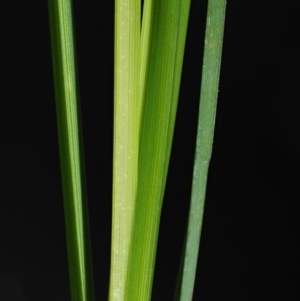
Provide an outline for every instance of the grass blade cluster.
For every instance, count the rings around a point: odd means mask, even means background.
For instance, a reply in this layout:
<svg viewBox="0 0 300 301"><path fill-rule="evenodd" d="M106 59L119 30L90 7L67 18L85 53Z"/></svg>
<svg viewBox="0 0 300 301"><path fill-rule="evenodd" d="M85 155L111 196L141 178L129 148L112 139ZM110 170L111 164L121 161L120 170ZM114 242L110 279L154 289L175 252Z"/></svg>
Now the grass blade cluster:
<svg viewBox="0 0 300 301"><path fill-rule="evenodd" d="M170 156L176 114L190 5L190 0L144 0L143 20L141 24L141 0L115 0L114 125L113 182L113 203L111 265L109 301L149 301L151 295L161 211ZM72 301L94 301L86 190L84 174L78 86L76 72L71 0L48 0L49 9L59 141L60 147L61 167ZM209 0L207 17L198 127L190 212L184 253L177 291L176 300L185 301L192 301L202 222L208 169L211 156L220 66L225 14L225 0Z"/></svg>
<svg viewBox="0 0 300 301"><path fill-rule="evenodd" d="M141 108L140 93L140 19L141 9L139 0L117 0L115 3L115 44L114 109L114 143L113 166L113 210L111 260L110 293L109 300L120 301L125 299L125 289L131 233L132 222L136 193L138 160L139 138L139 129Z"/></svg>
<svg viewBox="0 0 300 301"><path fill-rule="evenodd" d="M206 189L207 177L212 150L216 108L219 79L220 71L225 15L226 0L209 0L208 5L203 63L200 100L198 127L195 156L192 189L191 201L183 264L182 276L177 293L176 299L182 301L192 301L199 248L203 216Z"/></svg>
<svg viewBox="0 0 300 301"><path fill-rule="evenodd" d="M68 253L70 284L72 301L94 301L91 259L88 223L87 201L86 197L81 136L80 127L80 112L78 94L78 88L76 76L75 57L72 21L72 9L70 0L49 0L48 3L52 45L53 65L55 89L57 118L60 153L61 170L64 202L66 230Z"/></svg>

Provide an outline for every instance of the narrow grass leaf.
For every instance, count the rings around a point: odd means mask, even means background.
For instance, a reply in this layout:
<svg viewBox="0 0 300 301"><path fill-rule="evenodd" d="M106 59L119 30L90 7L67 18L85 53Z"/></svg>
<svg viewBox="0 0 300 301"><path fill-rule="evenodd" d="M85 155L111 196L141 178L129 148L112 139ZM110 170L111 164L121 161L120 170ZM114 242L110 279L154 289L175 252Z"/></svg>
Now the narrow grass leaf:
<svg viewBox="0 0 300 301"><path fill-rule="evenodd" d="M150 44L152 35L153 23L154 19L153 15L154 9L154 5L155 1L145 1L143 7L142 19L141 34L141 52L140 77L140 118L143 110L144 101L148 75L149 65L149 59L148 59L150 51Z"/></svg>
<svg viewBox="0 0 300 301"><path fill-rule="evenodd" d="M114 143L113 166L113 210L112 233L111 262L110 289L109 300L118 301L123 301L125 298L125 287L127 271L132 222L136 192L137 183L140 116L141 112L140 93L140 27L141 5L140 0L115 0L115 37L114 106Z"/></svg>
<svg viewBox="0 0 300 301"><path fill-rule="evenodd" d="M76 76L74 45L72 22L72 9L70 0L48 0L51 37L55 91L59 142L62 180L65 214L65 218L68 254L70 283L72 301L90 301L94 300L90 246L88 223L87 201L84 181L83 154L81 138L80 121L80 112L78 96L78 88Z"/></svg>
<svg viewBox="0 0 300 301"><path fill-rule="evenodd" d="M219 78L220 71L225 15L226 0L208 0L208 6L203 63L200 100L198 127L195 156L193 177L191 201L188 224L187 235L184 253L182 276L177 293L176 300L185 301L192 301L199 248L203 216L205 197L208 169L211 156L214 130Z"/></svg>
<svg viewBox="0 0 300 301"><path fill-rule="evenodd" d="M142 62L146 67L142 70L146 70L143 97L143 108L141 122L141 132L138 167L138 183L130 252L126 290L126 301L145 301L150 300L155 261L160 215L169 161L179 90L190 2L189 0L164 1L158 0L146 0L144 5L149 11L144 11L145 20L143 18L142 34L148 34L148 38L142 36L142 56L147 62ZM146 26L144 22L149 22Z"/></svg>

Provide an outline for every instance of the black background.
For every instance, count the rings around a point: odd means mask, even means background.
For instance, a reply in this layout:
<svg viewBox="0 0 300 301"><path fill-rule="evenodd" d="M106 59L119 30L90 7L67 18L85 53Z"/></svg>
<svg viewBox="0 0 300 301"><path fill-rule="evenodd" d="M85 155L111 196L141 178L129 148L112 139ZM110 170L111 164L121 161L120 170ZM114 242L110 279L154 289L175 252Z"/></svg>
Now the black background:
<svg viewBox="0 0 300 301"><path fill-rule="evenodd" d="M299 99L299 14L294 1L245 1L229 0L228 5L213 157L209 175L206 206L194 300L272 300L275 296L279 300L298 300L300 286L299 263L299 143L299 116L297 103ZM59 164L47 5L45 1L0 0L1 59L0 154L0 301L54 301L69 300L68 276ZM78 63L82 108L84 141L90 215L96 300L106 300L108 291L111 211L113 84L113 21L114 1L77 1L74 5ZM204 33L206 2L193 0L192 4L182 82L170 169L163 208L154 285L153 300L172 300L180 256L189 200L197 117L201 63Z"/></svg>

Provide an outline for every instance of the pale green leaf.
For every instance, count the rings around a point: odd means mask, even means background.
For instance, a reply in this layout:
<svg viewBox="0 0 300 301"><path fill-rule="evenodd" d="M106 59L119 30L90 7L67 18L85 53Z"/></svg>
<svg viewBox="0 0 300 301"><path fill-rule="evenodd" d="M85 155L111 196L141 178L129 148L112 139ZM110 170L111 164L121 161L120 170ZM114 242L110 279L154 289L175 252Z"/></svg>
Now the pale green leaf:
<svg viewBox="0 0 300 301"><path fill-rule="evenodd" d="M187 235L184 253L182 276L178 285L176 300L185 301L192 301L197 264L203 216L205 197L208 170L211 157L214 129L217 99L222 49L226 1L224 0L209 0L208 5L203 63L199 113L197 137L194 166L191 201L188 224Z"/></svg>

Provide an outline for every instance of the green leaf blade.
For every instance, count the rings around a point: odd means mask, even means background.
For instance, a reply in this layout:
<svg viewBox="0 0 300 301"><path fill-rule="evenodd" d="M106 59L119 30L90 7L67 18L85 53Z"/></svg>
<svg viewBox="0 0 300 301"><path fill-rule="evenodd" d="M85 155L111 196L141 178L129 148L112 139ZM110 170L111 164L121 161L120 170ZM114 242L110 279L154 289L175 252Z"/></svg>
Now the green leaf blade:
<svg viewBox="0 0 300 301"><path fill-rule="evenodd" d="M207 177L212 149L217 99L221 60L224 27L226 2L225 0L209 0L208 5L203 63L198 124L196 147L194 166L191 201L183 263L182 277L178 283L177 294L174 300L187 301L192 301L193 294L200 240L205 200Z"/></svg>
<svg viewBox="0 0 300 301"><path fill-rule="evenodd" d="M72 21L72 10L71 1L67 0L48 0L52 50L55 91L59 144L64 205L69 267L69 271L72 301L90 301L94 300L93 282L88 220L87 203L83 162L83 153L81 137L79 100L76 74L74 45Z"/></svg>
<svg viewBox="0 0 300 301"><path fill-rule="evenodd" d="M113 205L111 263L110 286L109 300L118 301L123 301L125 298L125 289L131 233L132 221L135 203L137 180L139 141L139 129L141 105L140 98L140 0L117 0L115 3L115 61L114 114L114 143L113 166Z"/></svg>
<svg viewBox="0 0 300 301"><path fill-rule="evenodd" d="M154 1L150 3L145 2L145 7L152 10L151 12L144 11L144 16L151 15L153 19L149 25L142 25L153 27L144 31L150 33L148 44L142 51L148 52L141 55L147 59L146 83L142 95L144 94L138 171L138 182L135 213L129 262L129 266L126 290L126 301L145 301L150 300L155 261L160 215L172 142L179 89L188 17L190 1Z"/></svg>

